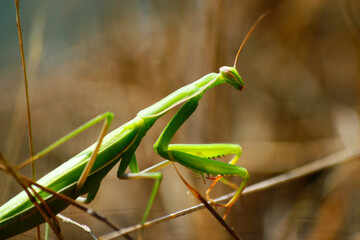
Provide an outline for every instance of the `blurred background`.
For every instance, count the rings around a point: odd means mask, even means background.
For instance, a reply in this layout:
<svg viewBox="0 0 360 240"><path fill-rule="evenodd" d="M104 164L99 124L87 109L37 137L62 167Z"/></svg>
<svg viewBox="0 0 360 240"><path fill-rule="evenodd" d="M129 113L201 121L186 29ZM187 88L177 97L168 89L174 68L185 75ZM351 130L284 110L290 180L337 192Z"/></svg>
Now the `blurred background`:
<svg viewBox="0 0 360 240"><path fill-rule="evenodd" d="M239 143L243 149L243 155L237 164L248 169L251 184L288 171L333 153L359 145L360 75L360 2L355 0L300 0L274 1L264 0L144 1L22 1L20 11L30 92L35 152L37 152L95 116L107 111L116 113L111 130L132 119L136 113L161 99L178 88L192 82L210 72L217 72L220 66L232 66L237 50L251 26L262 13L272 10L255 30L245 45L236 67L246 83L246 90L241 93L226 85L212 89L205 94L197 110L178 132L172 143ZM355 160L286 184L243 197L232 208L226 220L244 239L360 239L360 191L359 162ZM24 91L14 1L0 1L0 152L14 164L29 158ZM90 206L123 227L139 223L154 183L148 180L126 181L116 179L116 166L103 181L97 196ZM144 230L144 239L231 239L209 212L203 210ZM199 200L192 198L171 165L162 171L164 177L149 218L153 219L196 204ZM95 141L100 130L101 124L85 132L37 162L38 178L53 169ZM137 152L137 158L141 170L163 160L153 151L152 146L166 124L176 111L172 111L156 123L143 140ZM90 227L97 237L112 231L106 225L70 207L63 214ZM15 182L4 173L0 173L0 205L20 191ZM179 167L185 178L203 194L212 182L203 180L187 169ZM91 239L88 234L71 225L62 223L64 235L67 239ZM213 193L214 198L232 190L219 185ZM34 230L13 239L35 239ZM233 182L240 183L240 179L232 177ZM30 175L29 169L23 169L23 173ZM224 214L224 209L218 209L219 214Z"/></svg>

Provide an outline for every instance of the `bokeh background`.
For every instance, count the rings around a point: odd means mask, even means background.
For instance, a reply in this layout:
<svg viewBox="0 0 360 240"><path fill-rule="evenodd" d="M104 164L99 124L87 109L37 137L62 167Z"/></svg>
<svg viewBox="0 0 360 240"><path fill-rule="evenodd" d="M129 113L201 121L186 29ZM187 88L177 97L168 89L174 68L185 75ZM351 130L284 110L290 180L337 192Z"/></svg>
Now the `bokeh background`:
<svg viewBox="0 0 360 240"><path fill-rule="evenodd" d="M360 2L355 0L296 0L272 1L266 0L144 1L21 1L20 8L23 36L30 90L35 151L39 151L94 116L107 111L116 113L111 130L132 119L138 111L154 103L179 88L224 65L232 66L236 52L250 27L261 14L271 10L267 17L261 22L245 45L238 62L238 69L246 84L246 90L240 93L229 86L220 86L206 93L194 114L179 131L173 142L180 143L207 143L220 142L239 143L243 148L243 155L237 164L249 169L251 184L298 167L347 148L359 146L360 76ZM360 182L358 161L355 160L286 184L244 197L235 204L227 219L243 239L360 239ZM0 1L0 152L12 163L18 163L29 157L24 91L14 5L13 1ZM123 227L138 223L143 213L153 182L144 180L130 181L117 180L115 168L104 180L96 199L89 205ZM205 209L195 213L146 229L144 239L230 239L230 237ZM150 220L199 203L188 192L172 167L163 170L164 178L150 215ZM37 172L39 177L51 170L95 141L100 129L100 125L89 130L37 162ZM175 111L171 111L154 125L138 149L137 157L141 170L161 161L151 147ZM70 207L63 214L89 226L97 237L110 231L109 227ZM4 203L21 189L4 173L0 173L0 204ZM205 183L186 168L179 168L190 183L203 193L212 182ZM64 234L67 239L90 239L89 235L69 224L62 224ZM13 239L35 239L35 231L30 231ZM213 195L219 195L232 191L219 185ZM29 169L23 169L23 173L29 174ZM223 215L223 209L217 211Z"/></svg>

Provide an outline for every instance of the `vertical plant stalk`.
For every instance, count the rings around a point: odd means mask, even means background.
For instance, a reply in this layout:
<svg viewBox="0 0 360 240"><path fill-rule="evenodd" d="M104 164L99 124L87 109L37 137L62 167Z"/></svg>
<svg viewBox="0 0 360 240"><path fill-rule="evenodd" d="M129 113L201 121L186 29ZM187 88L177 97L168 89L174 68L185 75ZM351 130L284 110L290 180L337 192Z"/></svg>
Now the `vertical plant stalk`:
<svg viewBox="0 0 360 240"><path fill-rule="evenodd" d="M19 13L19 0L14 0L15 2L16 14L16 20L18 32L19 42L21 57L22 66L24 79L25 93L26 99L27 121L28 129L29 147L30 157L33 157L34 153L33 142L32 132L31 113L29 96L28 85L28 81L27 77L25 59L24 55L23 44L21 26L20 18ZM31 165L31 171L32 179L36 182L35 163L36 162L32 162ZM37 235L37 239L40 240L41 238L40 228L38 225L36 228Z"/></svg>
<svg viewBox="0 0 360 240"><path fill-rule="evenodd" d="M28 86L28 82L27 77L25 60L23 46L22 35L20 19L19 12L19 0L15 0L16 12L16 19L18 32L20 49L21 53L21 57L23 73L24 78L25 90L26 101L27 117L28 130L29 144L30 156L31 158L34 154L33 143L32 132L31 115L30 104ZM35 164L33 161L31 164L31 168L32 176L33 180L36 180L35 169Z"/></svg>

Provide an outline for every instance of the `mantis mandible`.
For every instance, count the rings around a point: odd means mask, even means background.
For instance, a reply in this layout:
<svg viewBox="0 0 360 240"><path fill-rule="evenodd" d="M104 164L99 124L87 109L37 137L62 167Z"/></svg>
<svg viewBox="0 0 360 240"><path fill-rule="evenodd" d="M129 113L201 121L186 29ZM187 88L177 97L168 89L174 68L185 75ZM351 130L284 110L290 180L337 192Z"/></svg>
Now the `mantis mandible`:
<svg viewBox="0 0 360 240"><path fill-rule="evenodd" d="M252 27L245 38L236 56L233 67L221 67L219 73L211 73L190 84L181 88L147 108L138 112L137 116L110 133L106 134L113 117L113 113L107 112L98 116L73 131L26 161L16 168L20 168L36 160L71 138L95 124L104 120L104 125L100 135L98 141L40 179L37 184L63 195L87 203L91 202L95 197L100 186L101 181L114 165L120 162L117 173L119 179L135 179L144 178L156 180L142 218L141 225L146 221L160 184L162 176L158 170L172 162L176 162L201 175L205 174L214 177L215 181L206 194L211 201L208 193L218 181L224 181L223 176L237 176L243 179L235 194L225 205L220 206L228 208L224 218L229 210L240 196L248 181L249 175L246 169L235 165L242 153L241 146L234 144L169 144L172 138L181 126L197 108L199 102L206 91L221 84L227 83L237 90L243 90L245 85L236 68L236 63L240 52L245 42L261 18ZM43 215L35 205L34 201L43 201L38 204L46 209L44 214L56 215L70 205L47 191L36 188L32 198L27 192L23 191L0 207L0 238L4 239L24 232L46 221ZM165 161L143 171L138 170L135 152L142 139L155 122L169 111L182 104L182 106L167 125L154 145L155 150ZM224 155L229 155L233 156L229 163L218 161L211 158ZM1 157L1 170L10 171L8 166ZM129 166L132 173L124 173ZM78 198L86 193L86 198Z"/></svg>

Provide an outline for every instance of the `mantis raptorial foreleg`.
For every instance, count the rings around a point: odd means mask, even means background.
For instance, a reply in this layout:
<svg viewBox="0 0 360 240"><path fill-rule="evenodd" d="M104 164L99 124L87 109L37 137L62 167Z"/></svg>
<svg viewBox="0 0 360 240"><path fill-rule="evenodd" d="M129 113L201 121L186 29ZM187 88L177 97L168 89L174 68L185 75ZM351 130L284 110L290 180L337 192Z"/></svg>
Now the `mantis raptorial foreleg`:
<svg viewBox="0 0 360 240"><path fill-rule="evenodd" d="M224 207L228 208L224 216L224 220L231 207L236 201L240 197L241 193L244 189L249 178L249 175L246 169L241 167L237 167L237 173L231 172L233 173L225 174L231 169L226 169L228 166L223 163L216 160L216 158L224 156L233 155L232 159L227 163L231 165L235 165L241 155L242 151L240 146L236 144L200 144L196 145L184 144L170 144L168 147L168 151L173 153L172 155L178 156L182 159L190 159L194 156L199 157L196 159L202 159L207 162L208 161L214 161L218 164L224 165L222 167L216 166L217 173L208 174L208 178L214 180L214 181L206 193L207 199L213 203L212 199L209 194L211 190L216 184L218 180L236 190L236 194L230 199L228 203L224 204L216 204L217 206ZM243 179L239 187L223 177L227 175L232 175L241 177ZM206 164L204 165L211 166ZM213 170L209 170L209 172Z"/></svg>
<svg viewBox="0 0 360 240"><path fill-rule="evenodd" d="M234 165L237 161L241 154L241 148L239 145L231 144L201 144L197 145L191 144L192 145L169 144L173 136L180 127L195 110L202 95L198 95L184 104L165 128L156 142L154 148L158 154L165 158L179 163L195 172L195 173L206 174L214 176L221 176L232 175L241 177L243 180L232 199L227 204L223 205L229 209L236 201L240 196L249 178L249 175L246 169L238 166ZM232 160L228 163L212 160L213 157L223 156L224 155L235 155ZM228 212L228 210L224 216L225 218Z"/></svg>

